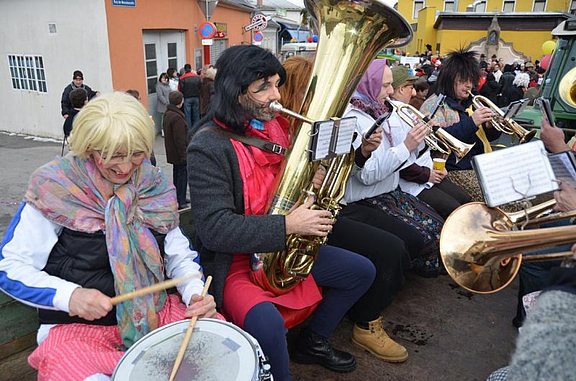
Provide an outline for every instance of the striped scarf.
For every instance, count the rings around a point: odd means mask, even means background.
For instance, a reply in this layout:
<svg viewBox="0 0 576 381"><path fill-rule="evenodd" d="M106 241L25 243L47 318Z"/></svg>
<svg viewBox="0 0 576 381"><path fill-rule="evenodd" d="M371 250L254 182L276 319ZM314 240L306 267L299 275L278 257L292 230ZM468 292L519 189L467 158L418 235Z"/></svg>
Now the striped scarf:
<svg viewBox="0 0 576 381"><path fill-rule="evenodd" d="M161 252L151 230L165 234L179 225L175 189L157 168L153 167L147 159L135 172L130 182L122 185L116 185L103 178L92 159L84 160L69 154L62 158L58 158L37 169L32 176L24 200L33 206L52 222L73 230L90 233L104 230L109 259L115 282L116 296L160 282L164 279L164 269ZM129 347L142 336L158 327L158 313L163 307L166 297L165 291L126 301L116 306L116 315L124 346Z"/></svg>

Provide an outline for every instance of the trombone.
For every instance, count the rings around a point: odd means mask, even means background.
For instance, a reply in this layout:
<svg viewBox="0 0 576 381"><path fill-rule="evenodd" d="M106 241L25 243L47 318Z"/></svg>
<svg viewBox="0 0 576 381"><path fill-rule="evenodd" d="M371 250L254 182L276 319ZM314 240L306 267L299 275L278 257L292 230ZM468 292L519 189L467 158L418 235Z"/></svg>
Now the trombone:
<svg viewBox="0 0 576 381"><path fill-rule="evenodd" d="M508 214L497 208L490 208L480 202L473 202L460 206L447 218L441 231L440 244L440 255L448 274L463 288L476 293L487 294L499 291L511 283L519 270L522 261L549 260L567 258L574 255L571 251L523 256L523 252L576 242L576 225L523 230L517 230L529 226L576 216L576 211L564 212L530 220L530 216L538 214L554 205L555 201L551 200L520 212Z"/></svg>
<svg viewBox="0 0 576 381"><path fill-rule="evenodd" d="M525 129L519 124L511 118L505 118L505 113L489 99L480 95L474 95L470 90L469 93L472 97L472 104L475 110L482 107L487 107L492 110L493 116L489 123L491 124L493 128L508 135L517 135L520 144L528 142L535 136L536 130L529 131Z"/></svg>
<svg viewBox="0 0 576 381"><path fill-rule="evenodd" d="M463 157L467 155L474 145L462 142L451 135L442 128L435 128L430 125L428 119L417 109L411 105L391 100L389 97L386 102L398 115L402 120L412 128L418 123L422 123L426 125L429 131L424 140L431 149L435 150L447 155L454 153L456 157L456 162L460 161Z"/></svg>

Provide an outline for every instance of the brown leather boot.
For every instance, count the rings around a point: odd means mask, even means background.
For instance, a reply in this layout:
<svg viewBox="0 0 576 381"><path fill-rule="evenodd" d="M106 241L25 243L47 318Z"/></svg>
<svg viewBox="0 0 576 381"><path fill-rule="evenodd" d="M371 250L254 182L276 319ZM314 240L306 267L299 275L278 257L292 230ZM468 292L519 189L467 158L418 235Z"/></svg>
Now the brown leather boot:
<svg viewBox="0 0 576 381"><path fill-rule="evenodd" d="M384 361L391 362L403 362L407 360L408 354L406 348L392 340L385 331L382 324L383 320L381 317L376 320L369 322L369 329L364 329L355 324L353 330L352 337L352 341L359 346L367 350Z"/></svg>

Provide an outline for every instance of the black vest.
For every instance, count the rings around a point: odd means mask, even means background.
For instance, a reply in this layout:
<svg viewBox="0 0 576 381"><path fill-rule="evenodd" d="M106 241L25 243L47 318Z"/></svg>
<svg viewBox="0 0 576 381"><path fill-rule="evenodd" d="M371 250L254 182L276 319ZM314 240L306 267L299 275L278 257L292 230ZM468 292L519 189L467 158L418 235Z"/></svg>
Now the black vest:
<svg viewBox="0 0 576 381"><path fill-rule="evenodd" d="M80 285L85 288L93 288L111 297L115 296L114 278L110 267L104 232L100 231L95 233L85 233L63 228L58 240L50 253L47 264L43 270L49 274ZM79 323L101 325L117 325L115 308L102 318L94 321L88 321L78 317L72 317L66 312L53 310L39 309L39 319L41 324L56 324ZM163 247L165 235L153 232L162 253L165 251Z"/></svg>

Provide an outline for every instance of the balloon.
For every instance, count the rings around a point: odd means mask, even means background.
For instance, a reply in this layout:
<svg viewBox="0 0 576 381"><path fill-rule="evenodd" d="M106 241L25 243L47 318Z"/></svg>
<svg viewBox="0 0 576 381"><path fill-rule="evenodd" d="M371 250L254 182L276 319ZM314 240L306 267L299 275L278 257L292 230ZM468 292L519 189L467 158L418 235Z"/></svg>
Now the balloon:
<svg viewBox="0 0 576 381"><path fill-rule="evenodd" d="M551 58L551 54L545 54L540 61L540 65L544 70L548 70L550 64Z"/></svg>
<svg viewBox="0 0 576 381"><path fill-rule="evenodd" d="M308 42L311 43L312 43L313 40L311 36L310 35L307 39Z"/></svg>
<svg viewBox="0 0 576 381"><path fill-rule="evenodd" d="M318 42L318 36L317 35L313 35L312 39L314 43L315 42Z"/></svg>
<svg viewBox="0 0 576 381"><path fill-rule="evenodd" d="M552 40L547 40L549 41L545 41L542 45L542 53L545 55L551 54L554 50L556 46L556 42Z"/></svg>

